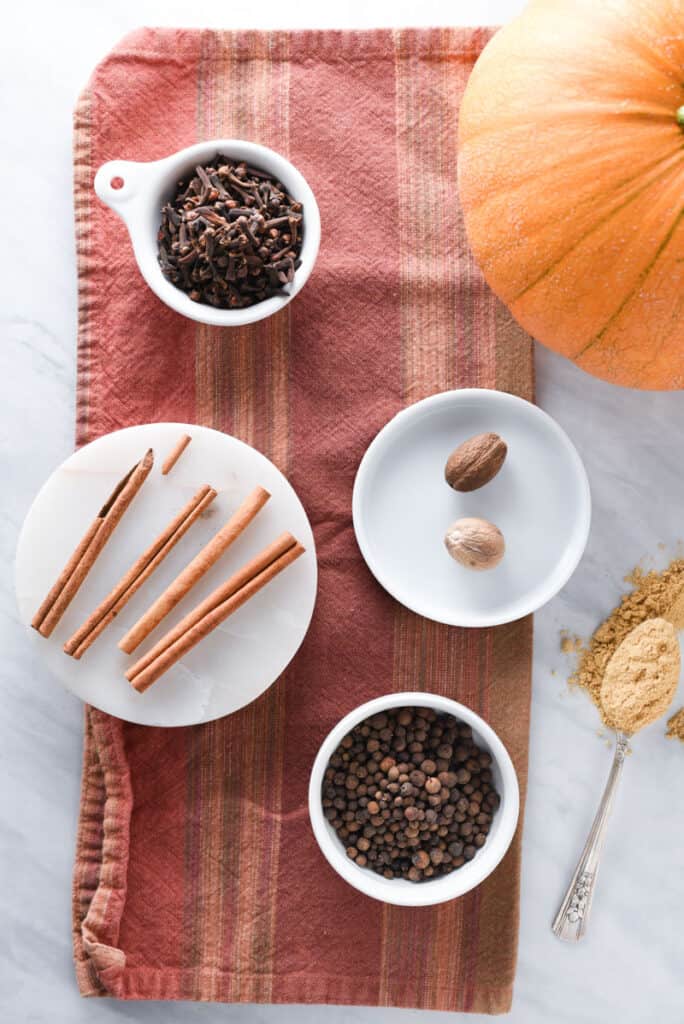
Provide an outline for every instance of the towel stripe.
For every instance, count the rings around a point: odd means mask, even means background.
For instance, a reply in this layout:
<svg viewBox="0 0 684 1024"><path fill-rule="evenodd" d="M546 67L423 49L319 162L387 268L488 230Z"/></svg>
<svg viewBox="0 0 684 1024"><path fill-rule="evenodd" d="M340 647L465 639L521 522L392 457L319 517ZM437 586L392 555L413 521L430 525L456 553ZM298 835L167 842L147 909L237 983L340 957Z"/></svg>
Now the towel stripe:
<svg viewBox="0 0 684 1024"><path fill-rule="evenodd" d="M283 776L283 693L285 680L240 714L206 726L209 765L203 777L201 800L204 829L212 836L204 845L199 892L212 894L212 911L199 915L204 925L197 962L222 967L228 954L234 967L230 977L217 973L209 998L268 1003L271 997L270 974L255 976L249 965L271 960L275 925L275 901L270 899L278 869L280 788ZM198 421L233 434L263 452L285 472L289 471L288 382L289 314L287 310L267 321L232 330L199 326L196 335L196 397ZM199 138L246 138L288 153L288 63L278 58L286 56L287 36L250 38L224 33L203 32L203 58L199 79ZM224 783L222 751L231 751L233 785Z"/></svg>

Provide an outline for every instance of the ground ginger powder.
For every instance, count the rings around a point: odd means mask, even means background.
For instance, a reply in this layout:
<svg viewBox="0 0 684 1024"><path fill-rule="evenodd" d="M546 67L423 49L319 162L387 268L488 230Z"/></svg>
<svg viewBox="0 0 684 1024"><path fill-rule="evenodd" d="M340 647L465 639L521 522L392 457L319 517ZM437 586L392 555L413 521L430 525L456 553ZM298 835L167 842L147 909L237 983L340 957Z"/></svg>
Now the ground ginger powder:
<svg viewBox="0 0 684 1024"><path fill-rule="evenodd" d="M607 665L619 645L634 628L648 619L663 618L672 624L677 631L684 629L684 558L674 560L663 572L635 569L627 579L632 585L632 589L623 596L619 604L596 630L581 655L579 663L569 682L585 689L600 710L600 691Z"/></svg>
<svg viewBox="0 0 684 1024"><path fill-rule="evenodd" d="M660 718L670 705L678 684L680 668L680 649L676 630L671 623L662 618L653 618L642 623L632 630L615 651L606 668L600 691L600 708L605 724L618 731L631 735Z"/></svg>
<svg viewBox="0 0 684 1024"><path fill-rule="evenodd" d="M680 741L684 741L684 707L673 714L668 720L667 724L666 737L679 739Z"/></svg>

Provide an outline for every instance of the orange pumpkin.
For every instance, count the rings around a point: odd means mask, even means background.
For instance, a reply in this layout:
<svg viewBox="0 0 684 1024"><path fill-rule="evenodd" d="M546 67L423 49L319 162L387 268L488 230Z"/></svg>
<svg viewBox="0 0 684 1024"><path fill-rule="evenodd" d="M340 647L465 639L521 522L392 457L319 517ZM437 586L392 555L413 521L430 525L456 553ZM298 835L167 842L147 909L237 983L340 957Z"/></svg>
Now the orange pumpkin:
<svg viewBox="0 0 684 1024"><path fill-rule="evenodd" d="M684 6L681 0L532 0L521 16L498 32L483 51L468 82L460 114L459 188L469 242L489 284L530 335L607 381L638 388L671 389L684 387Z"/></svg>

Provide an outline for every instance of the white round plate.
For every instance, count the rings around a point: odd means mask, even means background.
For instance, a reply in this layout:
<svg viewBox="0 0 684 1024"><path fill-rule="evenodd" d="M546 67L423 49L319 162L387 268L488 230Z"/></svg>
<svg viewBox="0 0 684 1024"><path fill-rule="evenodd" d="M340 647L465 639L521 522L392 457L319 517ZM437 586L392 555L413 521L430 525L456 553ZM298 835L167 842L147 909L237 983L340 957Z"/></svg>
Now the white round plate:
<svg viewBox="0 0 684 1024"><path fill-rule="evenodd" d="M100 709L125 720L145 725L178 726L210 721L233 712L257 698L278 678L298 650L310 623L316 596L317 568L313 535L304 508L288 481L264 455L235 438L211 429L192 425L163 423L135 426L104 436L74 453L49 478L34 501L21 531L16 560L16 589L20 616L48 667L73 694ZM252 598L142 695L125 680L124 671L215 587L287 529L305 546L307 552ZM45 639L29 626L31 619L76 546L117 482L152 447L156 464L50 639ZM202 484L210 484L220 493L116 618L78 662L64 653L62 646ZM272 497L240 537L131 657L119 650L118 641L159 594L224 523L248 493L259 483ZM184 432L193 440L169 475L161 476L161 464Z"/></svg>
<svg viewBox="0 0 684 1024"><path fill-rule="evenodd" d="M465 389L440 393L404 409L383 428L366 451L356 477L353 496L354 529L362 554L375 577L390 594L414 612L441 623L470 627L482 627L513 621L540 608L563 587L580 561L589 533L591 506L587 476L579 456L566 434L550 416L529 402L506 393L483 389ZM487 486L469 493L457 493L444 482L444 466L451 451L471 436L486 432L496 432L508 443L508 456L498 475ZM477 572L460 566L447 554L443 538L450 523L465 516L487 518L502 530L506 544L505 557L495 569Z"/></svg>

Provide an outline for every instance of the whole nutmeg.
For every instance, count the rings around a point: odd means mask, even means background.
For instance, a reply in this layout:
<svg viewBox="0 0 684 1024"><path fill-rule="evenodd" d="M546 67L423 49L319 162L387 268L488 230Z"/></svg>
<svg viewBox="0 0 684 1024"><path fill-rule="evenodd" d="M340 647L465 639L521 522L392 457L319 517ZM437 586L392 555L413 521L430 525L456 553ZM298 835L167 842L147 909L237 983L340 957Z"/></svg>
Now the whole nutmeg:
<svg viewBox="0 0 684 1024"><path fill-rule="evenodd" d="M486 520L478 518L462 518L453 523L448 529L445 536L445 545L450 555L463 566L477 571L490 569L498 565L505 553L505 542L501 531L493 524Z"/></svg>
<svg viewBox="0 0 684 1024"><path fill-rule="evenodd" d="M499 473L507 454L507 445L497 433L483 433L470 438L464 442L450 454L445 467L445 479L450 486L459 492L469 492L480 488L492 480Z"/></svg>

